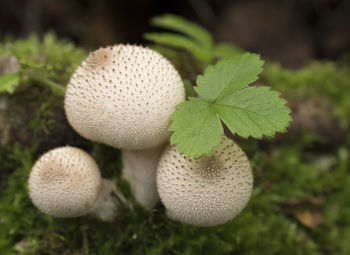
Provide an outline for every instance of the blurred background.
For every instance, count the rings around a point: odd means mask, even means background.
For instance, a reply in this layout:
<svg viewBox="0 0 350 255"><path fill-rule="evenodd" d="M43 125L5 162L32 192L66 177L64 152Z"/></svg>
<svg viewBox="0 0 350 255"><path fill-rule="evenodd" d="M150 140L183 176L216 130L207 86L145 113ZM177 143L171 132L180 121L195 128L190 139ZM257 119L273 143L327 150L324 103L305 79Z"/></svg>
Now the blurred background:
<svg viewBox="0 0 350 255"><path fill-rule="evenodd" d="M143 32L155 30L149 26L149 19L157 14L171 13L183 16L204 26L212 33L217 41L225 41L232 42L244 49L260 53L268 59L280 62L284 67L298 67L306 63L311 59L337 59L345 52L350 50L350 1L342 0L200 0L130 0L126 1L104 0L59 0L0 0L0 39L6 35L11 35L15 37L23 37L33 33L41 35L48 31L54 31L58 36L71 39L78 45L89 49L120 42L143 43L142 36Z"/></svg>

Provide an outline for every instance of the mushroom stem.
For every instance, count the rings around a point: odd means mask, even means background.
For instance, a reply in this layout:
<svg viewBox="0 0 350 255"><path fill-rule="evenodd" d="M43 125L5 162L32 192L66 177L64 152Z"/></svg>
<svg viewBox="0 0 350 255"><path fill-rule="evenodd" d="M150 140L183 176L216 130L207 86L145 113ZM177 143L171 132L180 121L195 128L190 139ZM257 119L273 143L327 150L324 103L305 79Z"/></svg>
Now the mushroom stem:
<svg viewBox="0 0 350 255"><path fill-rule="evenodd" d="M109 222L114 220L117 215L118 209L118 205L119 201L114 198L115 194L119 199L120 197L121 202L125 204L126 202L125 198L119 194L117 192L116 187L113 181L103 178L101 180L101 184L97 199L96 200L93 206L88 214L93 217L100 219L100 220Z"/></svg>
<svg viewBox="0 0 350 255"><path fill-rule="evenodd" d="M139 203L148 210L154 207L159 200L159 196L157 191L156 182L156 172L158 163L162 152L166 144L161 145L153 148L137 151L126 150L122 150L123 168L123 176L129 183L134 196L137 202Z"/></svg>

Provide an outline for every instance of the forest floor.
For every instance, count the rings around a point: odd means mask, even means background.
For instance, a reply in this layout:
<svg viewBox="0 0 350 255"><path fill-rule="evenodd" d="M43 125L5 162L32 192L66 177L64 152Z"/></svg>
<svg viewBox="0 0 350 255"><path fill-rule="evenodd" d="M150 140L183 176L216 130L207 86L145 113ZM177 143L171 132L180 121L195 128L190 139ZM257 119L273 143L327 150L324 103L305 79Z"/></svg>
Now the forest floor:
<svg viewBox="0 0 350 255"><path fill-rule="evenodd" d="M149 213L135 203L127 184L121 177L120 151L103 145L90 142L78 136L69 126L64 116L62 93L52 87L48 81L52 80L59 84L66 84L71 74L87 53L69 43L49 34L41 41L33 37L23 40L0 42L0 71L9 63L7 53L9 49L25 68L21 82L13 93L0 92L0 250L2 255L15 254L217 254L350 254L350 135L349 131L350 73L349 56L337 62L316 61L298 70L287 70L274 63L267 63L258 83L266 84L282 92L283 97L287 98L292 112L293 122L287 133L272 139L254 140L237 140L250 159L254 175L254 190L248 206L233 220L221 226L206 228L195 227L172 221L166 217L164 208L160 203ZM28 196L27 183L28 175L36 159L47 150L66 144L83 148L96 159L104 177L114 179L120 191L135 205L133 210L124 208L118 218L113 223L104 223L88 217L69 219L57 219L43 214L34 207Z"/></svg>

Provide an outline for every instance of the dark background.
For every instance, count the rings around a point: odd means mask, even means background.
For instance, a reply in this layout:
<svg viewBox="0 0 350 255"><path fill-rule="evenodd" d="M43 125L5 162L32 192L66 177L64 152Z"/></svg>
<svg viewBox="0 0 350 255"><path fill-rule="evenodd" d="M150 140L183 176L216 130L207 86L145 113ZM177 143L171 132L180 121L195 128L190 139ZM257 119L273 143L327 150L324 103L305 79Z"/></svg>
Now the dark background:
<svg viewBox="0 0 350 255"><path fill-rule="evenodd" d="M8 35L16 37L23 37L34 32L41 35L48 31L53 31L61 37L69 38L81 47L92 48L121 42L138 43L145 43L142 38L143 32L156 30L149 25L150 17L165 13L171 13L183 16L202 25L212 32L216 41L227 41L235 43L242 48L262 54L265 58L281 62L284 66L293 67L301 66L311 59L337 59L350 49L350 1L342 0L283 0L279 1L269 0L178 0L45 0L0 0L0 39Z"/></svg>

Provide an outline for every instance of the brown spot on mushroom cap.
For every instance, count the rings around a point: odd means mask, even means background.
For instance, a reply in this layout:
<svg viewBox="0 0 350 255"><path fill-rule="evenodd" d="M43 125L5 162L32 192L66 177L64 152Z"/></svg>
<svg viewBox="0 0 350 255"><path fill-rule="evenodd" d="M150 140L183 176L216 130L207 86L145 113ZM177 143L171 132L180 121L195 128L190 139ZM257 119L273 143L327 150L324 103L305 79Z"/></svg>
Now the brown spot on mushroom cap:
<svg viewBox="0 0 350 255"><path fill-rule="evenodd" d="M54 149L46 153L39 158L34 165L30 174L28 183L29 189L29 194L32 201L38 209L45 213L55 217L74 217L83 215L88 213L97 198L101 182L101 178L99 170L93 158L85 152L77 148L67 146Z"/></svg>
<svg viewBox="0 0 350 255"><path fill-rule="evenodd" d="M69 122L76 131L84 137L93 141L104 143L115 147L132 150L138 150L153 147L162 143L169 138L169 117L174 111L176 105L185 99L185 92L181 78L171 63L158 53L150 49L138 46L124 45L116 45L116 46L100 49L90 54L86 60L77 69L68 84L65 99L65 110Z"/></svg>
<svg viewBox="0 0 350 255"><path fill-rule="evenodd" d="M248 202L251 195L253 183L253 178L249 162L245 154L236 143L224 136L220 145L215 148L211 156L204 156L198 160L193 160L179 154L175 146L168 146L161 157L158 167L157 178L157 186L161 200L167 209L167 214L174 219L178 220L185 223L200 226L212 226L222 224L230 220L240 213Z"/></svg>
<svg viewBox="0 0 350 255"><path fill-rule="evenodd" d="M97 71L102 70L110 65L113 58L113 57L110 53L110 49L108 48L101 48L91 53L89 57L85 60L86 64L86 69L89 69L93 71Z"/></svg>

